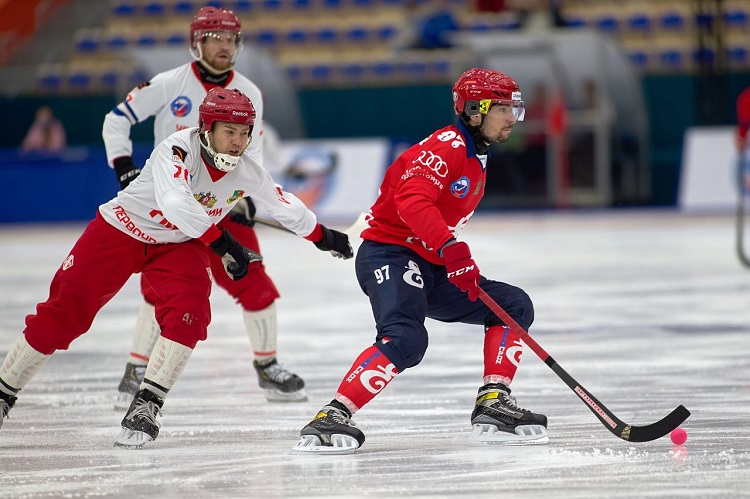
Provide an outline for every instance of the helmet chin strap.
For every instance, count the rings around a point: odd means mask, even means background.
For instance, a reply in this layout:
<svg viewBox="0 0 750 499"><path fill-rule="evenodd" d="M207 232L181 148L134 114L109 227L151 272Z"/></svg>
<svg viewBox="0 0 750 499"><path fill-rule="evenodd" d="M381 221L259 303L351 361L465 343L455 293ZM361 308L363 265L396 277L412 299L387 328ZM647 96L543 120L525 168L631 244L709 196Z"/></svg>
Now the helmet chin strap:
<svg viewBox="0 0 750 499"><path fill-rule="evenodd" d="M197 48L191 48L190 53L193 58L194 59L202 64L206 70L215 75L220 75L227 72L234 67L236 62L238 58L239 51L241 50L241 47L234 51L233 55L228 68L223 70L218 69L214 67L204 58L202 50L202 45L199 41L198 43L196 43Z"/></svg>
<svg viewBox="0 0 750 499"><path fill-rule="evenodd" d="M469 130L473 139L475 147L477 153L482 155L486 154L491 144L491 142L482 134L481 129L484 123L486 116L480 113L481 121L478 126L471 125L469 122L469 118L463 113L460 118Z"/></svg>
<svg viewBox="0 0 750 499"><path fill-rule="evenodd" d="M221 171L228 172L234 170L238 163L242 154L246 149L249 144L249 141L237 157L224 153L217 153L211 145L210 138L210 131L205 130L200 137L200 142L203 149L207 155L203 155L213 167Z"/></svg>

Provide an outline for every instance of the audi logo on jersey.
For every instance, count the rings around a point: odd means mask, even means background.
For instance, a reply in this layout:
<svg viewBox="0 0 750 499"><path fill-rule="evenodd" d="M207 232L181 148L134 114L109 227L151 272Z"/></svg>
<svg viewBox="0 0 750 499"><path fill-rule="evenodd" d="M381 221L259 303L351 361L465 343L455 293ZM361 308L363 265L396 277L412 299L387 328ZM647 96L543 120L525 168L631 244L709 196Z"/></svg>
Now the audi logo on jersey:
<svg viewBox="0 0 750 499"><path fill-rule="evenodd" d="M192 107L192 103L190 99L186 96L178 96L172 101L170 105L170 109L173 115L179 118L187 116L191 111Z"/></svg>
<svg viewBox="0 0 750 499"><path fill-rule="evenodd" d="M445 178L448 173L448 168L447 164L440 156L435 154L430 151L422 150L418 158L414 159L412 163L414 164L418 163L425 166L436 173L439 176Z"/></svg>

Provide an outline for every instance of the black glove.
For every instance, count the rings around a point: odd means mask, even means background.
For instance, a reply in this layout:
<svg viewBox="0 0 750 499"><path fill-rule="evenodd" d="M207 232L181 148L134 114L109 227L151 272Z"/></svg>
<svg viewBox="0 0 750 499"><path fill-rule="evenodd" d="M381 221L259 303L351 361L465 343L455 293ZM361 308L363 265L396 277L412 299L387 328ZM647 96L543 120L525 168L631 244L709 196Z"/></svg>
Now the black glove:
<svg viewBox="0 0 750 499"><path fill-rule="evenodd" d="M319 241L314 243L317 248L323 251L330 251L333 256L339 258L348 259L353 257L353 251L347 235L338 231L329 229L320 223L320 227L324 237Z"/></svg>
<svg viewBox="0 0 750 499"><path fill-rule="evenodd" d="M121 189L125 189L131 182L137 178L141 171L134 163L131 156L124 156L116 158L113 162L113 164Z"/></svg>
<svg viewBox="0 0 750 499"><path fill-rule="evenodd" d="M221 229L222 235L211 243L209 246L215 253L222 257L225 270L230 277L236 281L241 279L247 275L249 264L255 261L262 261L262 256L242 246L228 231Z"/></svg>
<svg viewBox="0 0 750 499"><path fill-rule="evenodd" d="M232 209L229 214L230 219L235 222L251 227L255 225L255 220L256 208L250 197L244 197L239 200Z"/></svg>

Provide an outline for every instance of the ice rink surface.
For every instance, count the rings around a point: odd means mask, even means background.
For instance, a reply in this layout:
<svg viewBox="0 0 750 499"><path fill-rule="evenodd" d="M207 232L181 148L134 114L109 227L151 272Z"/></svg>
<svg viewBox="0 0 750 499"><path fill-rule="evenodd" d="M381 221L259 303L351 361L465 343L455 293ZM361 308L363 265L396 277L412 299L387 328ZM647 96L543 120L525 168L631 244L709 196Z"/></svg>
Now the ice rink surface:
<svg viewBox="0 0 750 499"><path fill-rule="evenodd" d="M368 440L354 456L295 455L291 451L301 429L330 398L357 354L374 340L374 324L366 297L359 291L351 262L334 259L303 240L266 226L258 230L266 264L279 289L279 361L306 379L309 402L298 404L269 404L259 390L239 309L219 288L212 293L213 317L208 340L199 344L183 375L166 400L160 437L140 451L112 447L122 416L112 408L116 386L124 369L140 299L135 278L101 311L90 332L53 357L23 391L0 432L0 498L158 497L179 498L278 497L478 497L541 498L750 497L750 270L742 268L735 254L732 216L687 216L669 210L636 212L503 214L476 216L462 233L484 275L523 287L534 300L537 318L530 332L557 362L621 419L636 426L654 422L682 403L693 413L683 426L690 436L684 446L674 446L668 437L648 443L628 443L611 435L577 397L528 347L513 386L519 405L549 416L549 445L522 447L468 445L469 418L482 374L482 328L428 321L431 345L421 365L404 373L353 418ZM46 299L51 278L84 226L0 226L0 355L4 356L38 301Z"/></svg>

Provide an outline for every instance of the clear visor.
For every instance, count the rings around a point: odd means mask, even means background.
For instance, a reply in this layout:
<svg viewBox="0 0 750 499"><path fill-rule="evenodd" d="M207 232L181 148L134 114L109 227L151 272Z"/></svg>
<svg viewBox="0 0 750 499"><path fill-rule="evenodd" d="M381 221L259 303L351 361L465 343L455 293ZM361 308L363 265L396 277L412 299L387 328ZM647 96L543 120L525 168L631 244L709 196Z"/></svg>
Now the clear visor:
<svg viewBox="0 0 750 499"><path fill-rule="evenodd" d="M486 115L493 106L494 105L498 105L502 107L502 112L512 113L516 120L517 121L523 121L525 114L525 108L524 101L520 100L510 100L488 99L483 99L479 101L479 113Z"/></svg>
<svg viewBox="0 0 750 499"><path fill-rule="evenodd" d="M195 41L199 41L204 37L220 43L225 42L231 43L238 46L242 40L242 36L241 32L225 31L212 31L200 30L195 32Z"/></svg>

